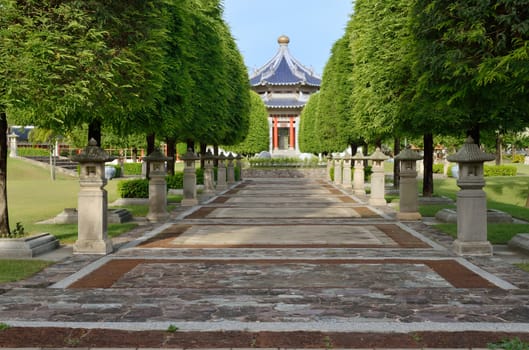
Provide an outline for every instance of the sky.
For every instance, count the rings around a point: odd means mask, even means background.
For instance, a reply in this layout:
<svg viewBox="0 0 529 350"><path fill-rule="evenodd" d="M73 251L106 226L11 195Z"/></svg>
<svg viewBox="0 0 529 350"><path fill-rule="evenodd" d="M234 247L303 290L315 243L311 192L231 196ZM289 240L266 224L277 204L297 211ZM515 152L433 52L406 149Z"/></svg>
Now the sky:
<svg viewBox="0 0 529 350"><path fill-rule="evenodd" d="M307 67L313 68L315 72L321 76L325 65L330 55L330 51L335 41L344 35L345 28L353 9L352 0L223 0L224 10L224 19L228 24L250 72L262 66L275 55L279 47L277 41L279 36L286 35L290 38L289 49L291 54Z"/></svg>

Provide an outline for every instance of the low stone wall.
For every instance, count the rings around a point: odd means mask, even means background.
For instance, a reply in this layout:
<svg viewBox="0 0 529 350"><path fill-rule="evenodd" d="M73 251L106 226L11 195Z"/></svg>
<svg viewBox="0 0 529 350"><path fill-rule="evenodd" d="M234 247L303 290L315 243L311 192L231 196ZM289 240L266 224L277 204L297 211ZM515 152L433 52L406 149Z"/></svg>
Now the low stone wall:
<svg viewBox="0 0 529 350"><path fill-rule="evenodd" d="M327 179L327 172L326 168L287 168L281 167L283 168L247 168L242 170L243 179L246 178L302 178L323 179Z"/></svg>

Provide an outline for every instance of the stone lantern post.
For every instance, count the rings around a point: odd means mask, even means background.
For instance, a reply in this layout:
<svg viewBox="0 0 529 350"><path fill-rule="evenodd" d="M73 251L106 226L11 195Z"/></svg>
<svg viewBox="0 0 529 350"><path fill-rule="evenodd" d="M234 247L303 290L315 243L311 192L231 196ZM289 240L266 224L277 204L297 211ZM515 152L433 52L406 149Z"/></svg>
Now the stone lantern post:
<svg viewBox="0 0 529 350"><path fill-rule="evenodd" d="M236 158L236 166L239 170L239 181L242 181L243 179L242 173L243 169L242 160L243 158L239 153Z"/></svg>
<svg viewBox="0 0 529 350"><path fill-rule="evenodd" d="M227 165L227 181L228 185L231 185L235 183L234 161L235 158L231 152L230 152L227 157L228 164Z"/></svg>
<svg viewBox="0 0 529 350"><path fill-rule="evenodd" d="M166 162L172 159L164 156L157 148L154 152L143 158L149 167L149 211L146 218L152 222L157 222L164 221L169 217L169 213L167 211L167 198L166 169Z"/></svg>
<svg viewBox="0 0 529 350"><path fill-rule="evenodd" d="M334 163L335 167L334 168L334 183L337 185L341 185L343 181L342 170L342 159L341 157L337 155L338 156L334 157Z"/></svg>
<svg viewBox="0 0 529 350"><path fill-rule="evenodd" d="M375 206L382 206L387 204L385 197L385 184L384 165L384 161L388 159L388 157L382 153L378 146L375 151L369 158L372 162L371 187L371 192L368 204Z"/></svg>
<svg viewBox="0 0 529 350"><path fill-rule="evenodd" d="M363 154L361 149L351 158L354 162L353 185L353 195L359 195L364 196L366 195L365 188L364 162L366 158Z"/></svg>
<svg viewBox="0 0 529 350"><path fill-rule="evenodd" d="M218 191L223 191L227 189L226 176L226 169L225 162L226 158L223 152L222 151L218 158L217 180L217 184L216 189Z"/></svg>
<svg viewBox="0 0 529 350"><path fill-rule="evenodd" d="M14 133L13 133L9 135L8 134L10 153L10 157L13 158L17 157L17 139L20 137Z"/></svg>
<svg viewBox="0 0 529 350"><path fill-rule="evenodd" d="M104 170L106 162L112 161L114 158L98 146L95 140L91 139L88 146L85 147L81 153L72 157L72 160L80 163L80 190L78 196L78 237L73 247L74 254L99 254L106 255L113 251L113 245L107 234L107 193L104 187L107 183Z"/></svg>
<svg viewBox="0 0 529 350"><path fill-rule="evenodd" d="M333 161L332 154L329 153L327 156L327 175L327 179L328 181L332 181L330 173L330 170L333 166Z"/></svg>
<svg viewBox="0 0 529 350"><path fill-rule="evenodd" d="M215 190L214 180L213 163L213 159L214 159L213 155L209 149L205 154L204 159L204 192L207 193L213 193Z"/></svg>
<svg viewBox="0 0 529 350"><path fill-rule="evenodd" d="M183 199L180 206L193 206L198 204L196 186L196 174L195 163L199 158L190 148L186 153L180 157L184 162L183 194Z"/></svg>
<svg viewBox="0 0 529 350"><path fill-rule="evenodd" d="M483 163L495 159L494 155L484 153L479 148L472 138L468 137L462 148L455 154L448 157L447 159L452 162L457 162L459 166L459 177L457 181L460 190L457 194L457 239L454 241L453 248L456 253L460 255L492 255L493 250L491 245L487 238L487 218L486 195L482 189L485 185L485 181L483 173Z"/></svg>
<svg viewBox="0 0 529 350"><path fill-rule="evenodd" d="M346 153L343 158L343 165L342 186L347 189L351 189L352 182L351 181L351 164L352 158L350 154L346 152Z"/></svg>
<svg viewBox="0 0 529 350"><path fill-rule="evenodd" d="M408 146L395 157L395 160L400 161L400 173L399 194L400 200L399 207L400 205L399 213L397 213L397 219L405 221L412 221L421 220L422 216L418 211L417 171L416 168L417 161L424 158Z"/></svg>

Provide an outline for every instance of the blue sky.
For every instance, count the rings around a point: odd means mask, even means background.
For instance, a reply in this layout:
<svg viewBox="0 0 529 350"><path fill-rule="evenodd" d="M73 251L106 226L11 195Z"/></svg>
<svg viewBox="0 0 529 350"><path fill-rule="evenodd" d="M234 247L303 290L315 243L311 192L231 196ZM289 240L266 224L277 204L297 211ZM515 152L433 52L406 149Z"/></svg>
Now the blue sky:
<svg viewBox="0 0 529 350"><path fill-rule="evenodd" d="M330 51L334 42L342 36L353 7L352 0L224 0L224 18L228 24L249 69L252 70L265 64L277 51L278 47L277 38L283 34L289 36L290 40L289 49L292 55L307 67L312 67L320 76L330 55Z"/></svg>

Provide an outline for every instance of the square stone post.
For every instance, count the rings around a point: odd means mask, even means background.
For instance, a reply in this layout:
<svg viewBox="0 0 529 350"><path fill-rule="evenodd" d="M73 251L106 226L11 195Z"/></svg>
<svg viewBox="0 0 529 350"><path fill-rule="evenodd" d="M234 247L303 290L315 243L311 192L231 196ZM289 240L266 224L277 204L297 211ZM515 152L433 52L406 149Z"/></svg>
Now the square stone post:
<svg viewBox="0 0 529 350"><path fill-rule="evenodd" d="M167 220L169 214L167 211L167 195L166 172L166 167L165 162L171 160L171 158L167 157L159 150L155 150L149 155L144 158L149 167L149 211L146 218L151 222L158 222Z"/></svg>
<svg viewBox="0 0 529 350"><path fill-rule="evenodd" d="M364 162L367 158L363 156L362 150L358 150L356 154L351 158L354 162L353 185L353 195L359 195L364 196L366 195L365 188Z"/></svg>
<svg viewBox="0 0 529 350"><path fill-rule="evenodd" d="M343 180L342 175L342 160L339 156L335 156L334 159L334 184L339 185L341 185Z"/></svg>
<svg viewBox="0 0 529 350"><path fill-rule="evenodd" d="M107 193L104 187L107 183L104 171L105 163L114 160L104 150L97 146L97 142L93 139L91 139L88 146L84 148L80 154L72 157L72 160L80 163L80 190L78 196L78 237L73 247L74 254L100 254L105 255L113 252L113 245L107 234Z"/></svg>
<svg viewBox="0 0 529 350"><path fill-rule="evenodd" d="M405 221L414 221L421 220L422 217L418 210L417 172L416 168L417 160L424 158L408 146L395 157L395 160L400 161L400 172L399 193L400 201L399 206L400 208L397 214L397 219Z"/></svg>
<svg viewBox="0 0 529 350"><path fill-rule="evenodd" d="M216 190L220 192L221 191L223 191L227 189L226 176L226 169L225 162L226 158L223 152L220 152L222 153L218 156L217 183Z"/></svg>
<svg viewBox="0 0 529 350"><path fill-rule="evenodd" d="M9 135L8 134L10 153L10 157L13 158L17 157L17 143L18 145L17 139L20 137L14 133L13 133Z"/></svg>
<svg viewBox="0 0 529 350"><path fill-rule="evenodd" d="M184 162L183 194L184 197L181 203L181 206L193 206L198 204L196 186L196 175L195 162L200 158L193 153L190 148L186 153L180 157Z"/></svg>
<svg viewBox="0 0 529 350"><path fill-rule="evenodd" d="M333 168L333 161L332 154L328 154L326 160L327 158L327 179L328 181L332 181L331 177L331 173L330 172L331 168Z"/></svg>
<svg viewBox="0 0 529 350"><path fill-rule="evenodd" d="M232 153L230 152L227 157L228 164L227 167L227 181L228 185L233 185L235 182L234 161L235 158Z"/></svg>
<svg viewBox="0 0 529 350"><path fill-rule="evenodd" d="M212 193L215 191L214 178L213 165L213 161L214 157L210 150L208 150L205 155L204 158L204 192L207 193Z"/></svg>
<svg viewBox="0 0 529 350"><path fill-rule="evenodd" d="M482 189L485 185L485 181L483 173L483 162L494 160L496 156L482 152L472 138L468 137L462 148L455 154L446 158L452 162L457 162L459 166L459 177L457 181L460 190L457 194L457 238L453 244L453 250L460 255L492 255L493 251L492 245L487 239L487 211L486 194Z"/></svg>
<svg viewBox="0 0 529 350"><path fill-rule="evenodd" d="M378 146L375 151L369 158L372 162L371 187L371 192L370 197L368 203L374 206L383 206L387 204L385 197L385 182L384 165L384 161L388 159L388 157L382 153Z"/></svg>
<svg viewBox="0 0 529 350"><path fill-rule="evenodd" d="M351 162L352 158L350 154L346 152L346 153L343 158L343 165L342 186L347 189L351 189L352 182L351 181Z"/></svg>
<svg viewBox="0 0 529 350"><path fill-rule="evenodd" d="M242 181L243 179L242 173L243 169L242 158L243 160L243 158L239 153L236 158L236 166L239 170L239 181Z"/></svg>

